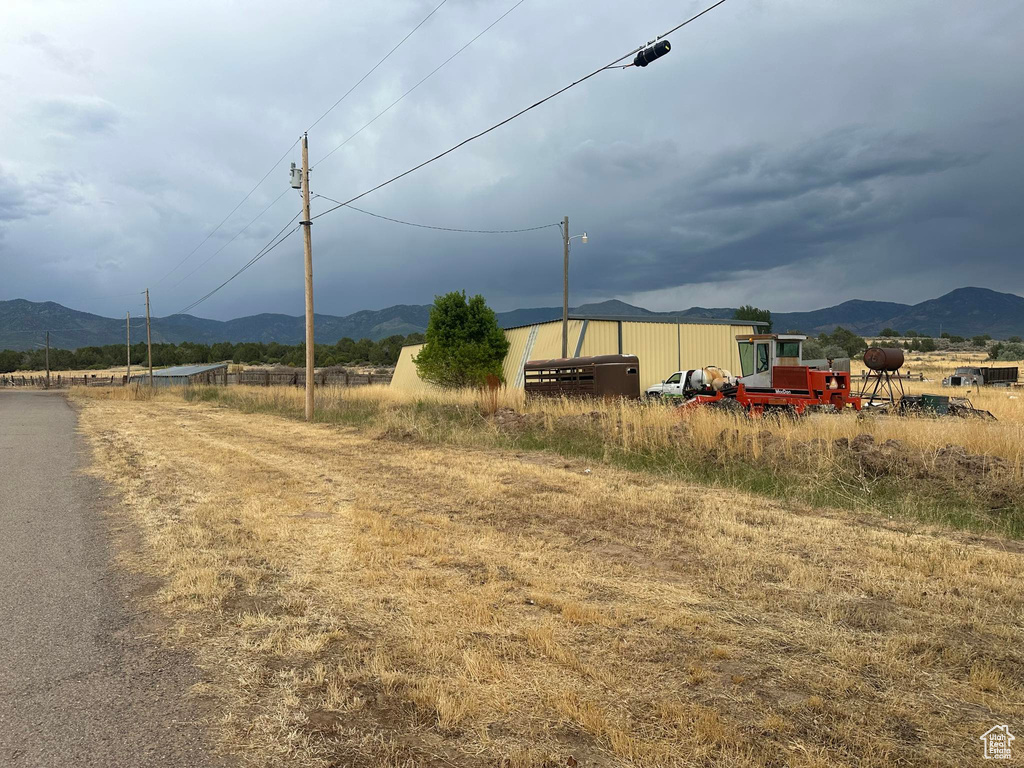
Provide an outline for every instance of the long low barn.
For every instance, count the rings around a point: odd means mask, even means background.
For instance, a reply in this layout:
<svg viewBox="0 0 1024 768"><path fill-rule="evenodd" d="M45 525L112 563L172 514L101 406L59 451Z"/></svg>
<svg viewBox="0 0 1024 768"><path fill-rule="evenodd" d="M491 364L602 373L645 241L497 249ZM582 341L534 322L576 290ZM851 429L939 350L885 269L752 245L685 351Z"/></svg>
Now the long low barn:
<svg viewBox="0 0 1024 768"><path fill-rule="evenodd" d="M613 354L635 354L640 360L641 387L645 388L658 383L676 371L713 365L739 371L737 335L755 333L761 323L724 320L663 317L616 317L571 315L568 328L569 354L574 357ZM519 388L523 387L523 369L527 360L560 358L562 325L561 319L504 329L511 346L504 362L504 377L508 386ZM413 360L423 345L409 345L402 348L391 386L410 391L429 389L430 385L420 379Z"/></svg>
<svg viewBox="0 0 1024 768"><path fill-rule="evenodd" d="M227 384L228 363L185 365L153 370L153 386L158 387L181 386L200 384ZM148 369L135 369L141 372L132 374L131 381L136 382L148 383L149 379Z"/></svg>

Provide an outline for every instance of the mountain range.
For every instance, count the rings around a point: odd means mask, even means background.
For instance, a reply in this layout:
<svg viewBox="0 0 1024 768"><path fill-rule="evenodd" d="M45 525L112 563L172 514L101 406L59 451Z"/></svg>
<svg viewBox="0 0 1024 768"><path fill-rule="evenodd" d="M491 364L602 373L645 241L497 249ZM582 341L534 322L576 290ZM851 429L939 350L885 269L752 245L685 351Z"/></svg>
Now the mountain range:
<svg viewBox="0 0 1024 768"><path fill-rule="evenodd" d="M937 336L942 331L964 336L987 334L997 339L1024 335L1024 297L983 288L965 287L931 300L912 305L890 302L851 300L831 307L805 312L773 312L774 331L798 330L813 335L841 326L865 336L874 336L887 327L903 332L912 329L923 334ZM0 349L28 349L42 343L44 331L51 330L51 346L65 348L124 343L126 321L74 310L53 302L33 302L17 299L0 302ZM300 343L304 338L304 319L300 316L264 313L225 321L211 320L186 314L151 319L153 342L259 342ZM332 344L344 337L376 339L425 331L431 305L397 305L379 310L364 310L345 316L315 315L317 342ZM622 317L670 317L723 319L732 317L735 309L694 307L676 312L657 312L616 300L573 307L572 313ZM498 313L499 323L505 328L561 318L561 307L537 307ZM144 319L133 317L133 341L141 341L145 338Z"/></svg>

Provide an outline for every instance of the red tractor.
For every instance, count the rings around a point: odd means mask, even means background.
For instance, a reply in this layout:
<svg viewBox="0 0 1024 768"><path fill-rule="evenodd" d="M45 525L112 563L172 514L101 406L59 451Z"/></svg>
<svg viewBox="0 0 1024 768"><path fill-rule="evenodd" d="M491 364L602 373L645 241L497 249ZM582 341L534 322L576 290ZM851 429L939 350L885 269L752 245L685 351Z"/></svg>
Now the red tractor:
<svg viewBox="0 0 1024 768"><path fill-rule="evenodd" d="M822 408L841 412L849 405L859 411L861 407L860 398L851 394L850 372L832 370L831 361L803 361L802 344L806 336L794 334L754 334L737 336L742 374L739 378L715 381L711 387L695 391L687 402L688 406L717 404L721 407L743 408L749 415L756 416L768 411L775 411L802 414L809 408Z"/></svg>

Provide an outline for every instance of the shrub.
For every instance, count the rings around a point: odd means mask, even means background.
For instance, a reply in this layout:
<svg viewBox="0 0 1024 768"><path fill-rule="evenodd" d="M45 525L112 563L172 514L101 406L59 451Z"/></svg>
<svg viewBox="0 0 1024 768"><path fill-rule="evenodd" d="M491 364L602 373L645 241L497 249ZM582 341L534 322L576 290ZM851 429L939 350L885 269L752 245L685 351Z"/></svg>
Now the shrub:
<svg viewBox="0 0 1024 768"><path fill-rule="evenodd" d="M482 386L491 375L503 380L502 363L510 345L497 322L495 314L487 305L482 296L477 295L467 300L463 290L436 297L430 315L423 348L414 359L419 375L423 380L446 387Z"/></svg>

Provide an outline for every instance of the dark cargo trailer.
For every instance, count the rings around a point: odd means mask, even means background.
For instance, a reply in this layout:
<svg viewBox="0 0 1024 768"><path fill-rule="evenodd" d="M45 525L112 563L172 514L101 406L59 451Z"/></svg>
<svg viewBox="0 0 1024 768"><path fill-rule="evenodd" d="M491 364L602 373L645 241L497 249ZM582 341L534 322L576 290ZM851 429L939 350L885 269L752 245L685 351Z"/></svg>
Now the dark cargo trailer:
<svg viewBox="0 0 1024 768"><path fill-rule="evenodd" d="M527 396L593 398L616 398L639 399L641 394L638 356L632 355L603 355L599 356L527 361L524 367L524 385Z"/></svg>

